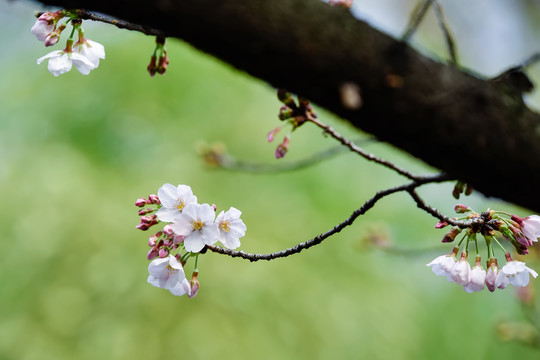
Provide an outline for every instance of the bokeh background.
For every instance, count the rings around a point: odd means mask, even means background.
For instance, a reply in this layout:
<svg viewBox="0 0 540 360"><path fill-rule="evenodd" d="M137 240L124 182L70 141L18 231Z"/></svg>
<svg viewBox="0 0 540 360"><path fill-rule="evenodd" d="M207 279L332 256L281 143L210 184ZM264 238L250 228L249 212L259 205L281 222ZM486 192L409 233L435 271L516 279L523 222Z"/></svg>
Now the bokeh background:
<svg viewBox="0 0 540 360"><path fill-rule="evenodd" d="M0 234L0 359L148 359L164 357L199 359L372 359L539 358L538 348L521 344L536 334L525 321L527 315L514 290L469 294L431 273L425 264L451 249L440 244L444 230L434 230L435 219L419 211L405 194L386 198L353 225L317 247L286 259L253 263L208 252L199 260L201 290L193 300L147 285L147 239L150 234L134 229L138 221L135 199L155 192L164 183L189 184L201 202L215 203L219 209L240 208L248 228L241 250L264 253L291 247L335 226L378 190L405 181L393 173L346 153L304 170L275 174L251 174L217 169L205 164L196 150L203 144L222 143L230 154L242 160L272 165L280 163L272 157L276 144L267 144L266 133L280 124L276 116L280 105L272 88L174 39L166 43L171 63L166 75L150 78L145 69L154 46L152 38L102 24L84 22L87 37L105 45L107 58L87 77L74 70L55 79L44 64L36 66L36 59L50 52L30 34L34 10L44 10L37 2L0 2L0 191L2 202ZM446 17L456 37L462 65L489 77L523 61L540 48L539 1L478 0L474 2L441 0ZM355 0L354 14L397 37L403 30L415 1L393 0ZM293 134L290 152L281 162L294 162L336 145L309 124ZM421 50L443 60L448 55L431 11L412 43ZM436 171L384 143L368 143L366 149L421 174ZM452 214L451 184L425 186L421 191L428 203ZM529 211L474 194L464 201L479 210L491 207L527 216ZM320 118L351 138L368 138L319 108ZM527 263L539 272L540 262L531 255ZM533 81L540 78L535 66L529 71ZM538 108L536 93L527 100Z"/></svg>

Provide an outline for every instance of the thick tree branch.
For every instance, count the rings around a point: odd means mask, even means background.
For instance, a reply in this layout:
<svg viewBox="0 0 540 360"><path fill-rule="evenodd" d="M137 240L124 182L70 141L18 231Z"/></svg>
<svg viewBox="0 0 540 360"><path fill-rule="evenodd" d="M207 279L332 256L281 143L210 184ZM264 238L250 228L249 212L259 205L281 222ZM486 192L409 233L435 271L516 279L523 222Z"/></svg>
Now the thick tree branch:
<svg viewBox="0 0 540 360"><path fill-rule="evenodd" d="M81 8L100 12L159 30L171 37L177 37L210 54L276 86L296 92L349 121L357 127L408 152L454 177L466 181L485 194L498 197L535 210L540 210L540 202L532 189L540 180L540 118L523 104L521 94L507 81L490 81L427 58L408 46L372 28L367 24L354 18L345 9L332 7L317 0L237 0L159 1L51 0L45 2L68 8ZM354 83L361 89L363 107L352 109L342 103L340 88L345 83Z"/></svg>

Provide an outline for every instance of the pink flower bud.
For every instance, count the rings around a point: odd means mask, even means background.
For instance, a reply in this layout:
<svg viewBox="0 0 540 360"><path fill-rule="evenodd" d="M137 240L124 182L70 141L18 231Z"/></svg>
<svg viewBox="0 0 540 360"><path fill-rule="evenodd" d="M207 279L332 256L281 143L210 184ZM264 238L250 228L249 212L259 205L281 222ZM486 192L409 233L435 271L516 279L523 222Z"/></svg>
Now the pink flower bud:
<svg viewBox="0 0 540 360"><path fill-rule="evenodd" d="M139 223L136 227L137 229L145 231L149 229L150 226L148 224L144 223L140 222L142 223Z"/></svg>
<svg viewBox="0 0 540 360"><path fill-rule="evenodd" d="M470 208L462 204L458 204L454 207L454 211L457 213L465 213L471 210Z"/></svg>
<svg viewBox="0 0 540 360"><path fill-rule="evenodd" d="M288 145L289 147L290 140L288 136L286 136L283 141L277 148L275 152L275 155L276 159L279 159L284 157L288 150Z"/></svg>
<svg viewBox="0 0 540 360"><path fill-rule="evenodd" d="M272 142L274 139L276 134L280 131L281 127L276 127L276 128L269 132L267 136L267 140L268 142Z"/></svg>
<svg viewBox="0 0 540 360"><path fill-rule="evenodd" d="M190 282L191 288L191 294L187 296L189 296L189 298L192 298L196 296L198 292L199 288L198 275L198 271L194 271L192 275L192 278Z"/></svg>
<svg viewBox="0 0 540 360"><path fill-rule="evenodd" d="M156 258L158 255L158 249L154 247L152 248L151 248L147 254L147 259L150 260Z"/></svg>
<svg viewBox="0 0 540 360"><path fill-rule="evenodd" d="M145 215L155 210L147 208L146 208L144 209L142 209L138 211L138 215L141 216Z"/></svg>
<svg viewBox="0 0 540 360"><path fill-rule="evenodd" d="M449 233L445 235L442 241L444 243L446 243L453 242L455 238L461 231L461 229L460 228L456 226L457 227L453 227Z"/></svg>
<svg viewBox="0 0 540 360"><path fill-rule="evenodd" d="M135 204L137 207L141 207L145 206L148 203L147 200L143 198L140 198L136 200Z"/></svg>
<svg viewBox="0 0 540 360"><path fill-rule="evenodd" d="M520 227L523 226L523 221L524 219L517 216L518 215L513 215L512 214L511 219L514 221L519 224Z"/></svg>
<svg viewBox="0 0 540 360"><path fill-rule="evenodd" d="M157 237L154 235L149 238L148 245L151 247L155 247L157 243Z"/></svg>
<svg viewBox="0 0 540 360"><path fill-rule="evenodd" d="M448 226L448 223L444 221L439 221L435 226L436 229L440 229L445 227Z"/></svg>
<svg viewBox="0 0 540 360"><path fill-rule="evenodd" d="M172 224L168 224L164 226L163 230L164 234L168 235L169 236L173 235L174 233L172 228Z"/></svg>
<svg viewBox="0 0 540 360"><path fill-rule="evenodd" d="M168 248L162 248L160 249L159 250L159 256L160 258L164 258L168 256L169 255L169 251Z"/></svg>
<svg viewBox="0 0 540 360"><path fill-rule="evenodd" d="M152 78L155 74L157 70L157 59L155 55L154 54L151 58L149 65L147 66L147 70L149 73Z"/></svg>
<svg viewBox="0 0 540 360"><path fill-rule="evenodd" d="M161 204L160 203L160 201L157 195L153 194L150 194L148 198L151 203L157 205Z"/></svg>
<svg viewBox="0 0 540 360"><path fill-rule="evenodd" d="M213 209L215 213L217 209L217 206L214 204L212 204L211 206Z"/></svg>
<svg viewBox="0 0 540 360"><path fill-rule="evenodd" d="M158 59L158 64L156 70L160 75L163 75L166 71L168 67L169 61L169 59L166 54L166 51L164 51L162 56Z"/></svg>

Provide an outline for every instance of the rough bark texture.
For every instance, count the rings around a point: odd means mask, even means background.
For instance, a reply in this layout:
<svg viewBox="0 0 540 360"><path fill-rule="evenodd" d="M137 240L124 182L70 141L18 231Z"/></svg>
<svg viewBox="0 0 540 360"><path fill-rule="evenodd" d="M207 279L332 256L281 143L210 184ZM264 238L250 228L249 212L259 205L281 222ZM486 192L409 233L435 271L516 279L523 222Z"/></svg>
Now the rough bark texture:
<svg viewBox="0 0 540 360"><path fill-rule="evenodd" d="M466 182L486 195L495 196L540 212L540 200L533 187L540 181L540 117L524 106L520 92L507 81L489 81L430 59L409 47L354 18L344 9L332 7L317 0L213 0L179 1L168 0L146 1L138 0L124 1L47 0L52 5L96 11L161 30L169 36L179 38L254 76L302 95L360 128L396 146ZM340 96L340 89L344 83L355 83L361 90L363 106L355 110L345 107Z"/></svg>

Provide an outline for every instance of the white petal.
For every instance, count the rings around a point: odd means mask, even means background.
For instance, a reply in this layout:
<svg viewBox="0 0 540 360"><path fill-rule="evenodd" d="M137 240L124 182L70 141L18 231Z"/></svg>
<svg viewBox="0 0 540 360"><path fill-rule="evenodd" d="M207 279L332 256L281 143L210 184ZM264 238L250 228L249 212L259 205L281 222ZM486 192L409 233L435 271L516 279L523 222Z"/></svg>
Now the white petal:
<svg viewBox="0 0 540 360"><path fill-rule="evenodd" d="M178 197L177 195L176 188L171 184L167 183L158 189L158 197L162 205L169 208L175 208Z"/></svg>
<svg viewBox="0 0 540 360"><path fill-rule="evenodd" d="M64 51L62 50L56 50L54 51L53 51L44 56L37 59L37 63L38 65L46 59L49 58L59 56L60 53L64 53Z"/></svg>
<svg viewBox="0 0 540 360"><path fill-rule="evenodd" d="M191 219L186 215L184 210L184 212L183 213L175 217L174 218L171 226L174 233L177 235L189 236L193 231L191 223Z"/></svg>
<svg viewBox="0 0 540 360"><path fill-rule="evenodd" d="M210 223L212 224L205 225L202 231L202 241L207 245L211 245L215 243L219 240L220 234L220 233L216 224Z"/></svg>
<svg viewBox="0 0 540 360"><path fill-rule="evenodd" d="M79 72L84 75L89 75L90 71L96 68L96 66L85 57L80 54L76 53L70 53L73 63Z"/></svg>
<svg viewBox="0 0 540 360"><path fill-rule="evenodd" d="M167 258L157 258L152 261L148 266L148 270L151 275L155 276L159 276L169 263L169 259Z"/></svg>
<svg viewBox="0 0 540 360"><path fill-rule="evenodd" d="M160 221L167 222L172 222L175 216L179 215L181 213L175 208L161 207L156 213L157 216Z"/></svg>
<svg viewBox="0 0 540 360"><path fill-rule="evenodd" d="M201 235L199 231L195 231L185 238L184 243L186 251L195 253L200 251L204 248L205 244Z"/></svg>
<svg viewBox="0 0 540 360"><path fill-rule="evenodd" d="M65 73L70 71L72 67L72 62L70 58L69 58L67 54L64 54L60 56L55 56L50 58L48 64L48 69L51 74L55 76L58 76Z"/></svg>

